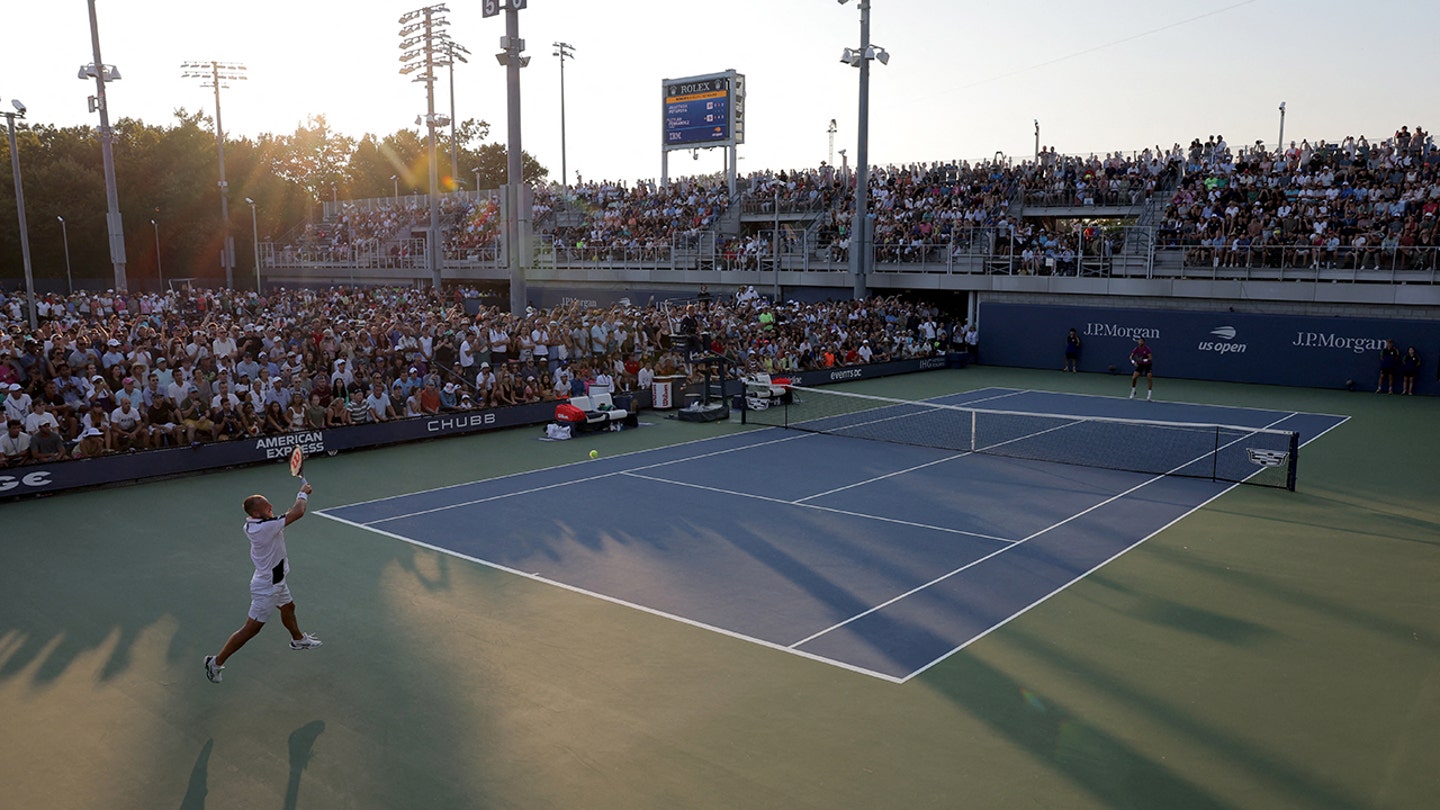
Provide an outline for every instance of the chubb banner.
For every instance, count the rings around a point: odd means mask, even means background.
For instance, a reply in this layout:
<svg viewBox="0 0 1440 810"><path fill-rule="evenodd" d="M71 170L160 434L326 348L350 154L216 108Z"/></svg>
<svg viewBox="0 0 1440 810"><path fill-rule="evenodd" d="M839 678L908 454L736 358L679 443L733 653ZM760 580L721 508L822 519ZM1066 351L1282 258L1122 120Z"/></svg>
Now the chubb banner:
<svg viewBox="0 0 1440 810"><path fill-rule="evenodd" d="M1381 348L1391 338L1402 354L1413 345L1422 359L1415 389L1418 394L1440 394L1436 381L1440 357L1440 322L1309 316L1031 305L987 302L980 305L981 357L987 364L1062 369L1068 330L1074 328L1081 338L1080 371L1130 373L1129 354L1142 337L1155 354L1155 376L1328 388L1340 388L1352 383L1357 390L1374 390L1380 374Z"/></svg>

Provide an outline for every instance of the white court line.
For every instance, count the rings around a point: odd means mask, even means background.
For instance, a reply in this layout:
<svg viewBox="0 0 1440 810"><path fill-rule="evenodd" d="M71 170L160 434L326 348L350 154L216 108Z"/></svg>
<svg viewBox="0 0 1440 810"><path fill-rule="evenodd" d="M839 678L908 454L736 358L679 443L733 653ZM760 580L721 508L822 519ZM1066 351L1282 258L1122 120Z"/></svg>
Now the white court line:
<svg viewBox="0 0 1440 810"><path fill-rule="evenodd" d="M1113 555L990 627L953 649L903 678L905 682L919 675L1034 608L1123 555L1208 505L1215 500L1240 486L1241 482L1235 482L1206 500L1183 513L1145 537L1122 549ZM1302 413L1296 412L1272 424L1276 425L1292 417L1310 415L1329 416L1341 420L1300 445L1304 447L1349 420L1350 416Z"/></svg>
<svg viewBox="0 0 1440 810"><path fill-rule="evenodd" d="M783 645L692 619L575 586L534 573L527 572L404 536L327 514L322 511L317 514L337 522L443 554L569 591L729 637L871 677L895 684L903 683L901 678L803 651L789 649Z"/></svg>
<svg viewBox="0 0 1440 810"><path fill-rule="evenodd" d="M1036 437L1054 431L1084 423L1083 420L1069 422L1050 428L987 446L977 451L966 451L959 454L920 465L862 481L789 502L800 506L809 500L871 483L905 473L973 455L977 452L986 452L1008 444ZM835 434L843 437L845 434Z"/></svg>
<svg viewBox="0 0 1440 810"><path fill-rule="evenodd" d="M491 481L497 481L588 463L588 461L577 461L558 465L540 470L525 470L491 478L453 484L351 503L335 509L366 505L464 487ZM643 454L660 452L689 445L728 440L738 436L761 434L767 431L781 429L775 426L757 426L754 430L743 433L735 433L680 442L662 447L636 450L608 457L614 459ZM715 455L719 452L727 452L763 446L774 442L800 438L802 436L793 436L783 439L752 443L722 451L666 462L671 463ZM1003 389L987 388L979 390L999 390L1008 392L968 402L981 402L1027 392L1021 389ZM961 392L937 397L959 396L969 392ZM650 467L639 467L644 470Z"/></svg>
<svg viewBox="0 0 1440 810"><path fill-rule="evenodd" d="M1216 408L1226 410L1252 411L1269 415L1281 413L1277 410L1252 406L1230 405L1224 404L1161 399L1163 400L1154 400L1154 404L1172 404L1206 408ZM1022 389L1019 393L1053 394L1058 396L1091 399L1100 399L1110 401L1127 401L1127 397L1038 389ZM1292 415L1318 416L1348 420L1349 416L1342 414L1334 414L1307 412L1293 412Z"/></svg>
<svg viewBox="0 0 1440 810"><path fill-rule="evenodd" d="M513 496L523 495L626 474L632 470L622 470L569 480L518 491L508 492L477 499L453 503L418 511L390 516L372 521L368 525L373 525L497 500ZM635 470L652 469L755 448L768 445L808 438L811 434L797 434L763 442L665 461L633 468ZM502 480L498 478L490 480Z"/></svg>
<svg viewBox="0 0 1440 810"><path fill-rule="evenodd" d="M965 407L982 402L987 402L1030 392L1026 389L987 388L982 390L998 390L1007 392L995 395L953 404L952 407ZM951 403L943 403L934 401L947 397L959 396L969 392L963 392L959 394L953 394L943 395L920 401L935 404L945 405Z"/></svg>
<svg viewBox="0 0 1440 810"><path fill-rule="evenodd" d="M973 452L967 451L912 467L896 471L808 496L792 501L786 502L795 505L805 505L807 501L817 498L869 484L936 465L971 456Z"/></svg>
<svg viewBox="0 0 1440 810"><path fill-rule="evenodd" d="M901 679L901 683L907 682L1005 625L1058 594L1123 555L1179 522L1241 484L1234 483L1190 509L1143 538L1115 553L1115 554L1017 611Z"/></svg>
<svg viewBox="0 0 1440 810"><path fill-rule="evenodd" d="M967 531L857 512L752 494L685 482L627 472L622 474L627 476L655 482L691 488L722 494L765 501L780 504L879 521L990 540L1008 544L1018 542L1013 540Z"/></svg>
<svg viewBox="0 0 1440 810"><path fill-rule="evenodd" d="M581 464L591 463L587 460L565 463L537 470L525 470L491 478L470 481L347 504L342 507L331 507L335 509L366 505L469 486L490 481L498 481ZM744 437L761 434L774 428L762 426L752 431L696 439L656 448L647 448L614 455L608 458L616 459L636 455L659 452L670 449L708 442L721 441L739 436ZM767 443L767 442L742 446L734 449L743 449Z"/></svg>
<svg viewBox="0 0 1440 810"><path fill-rule="evenodd" d="M733 638L754 643L764 647L799 656L806 659L815 661L860 674L871 676L890 683L901 684L922 673L978 640L986 636L1036 606L1042 603L1115 559L1119 557L1193 513L1206 506L1220 496L1227 493L1240 484L1231 484L1230 486L1203 502L1192 508L1154 532L1128 546L1074 579L994 625L959 646L948 652L921 668L901 678L877 672L843 662L817 655L765 640L752 637L733 631L662 611L642 605L632 603L601 593L589 591L585 589L548 579L539 575L513 569L502 565L422 542L417 540L362 524L347 520L328 514L328 510L318 510L318 514L335 521L417 546L425 548L460 559L465 560L547 584L556 586L572 592L597 598L610 603L632 608L639 611L664 618L671 619L698 628L708 630ZM653 448L626 453L616 457L621 457L646 453L652 453L660 450L705 442L725 440L740 434L731 434L720 437L711 437L670 445L665 448ZM1310 414L1305 415L1328 416L1341 420L1318 434L1303 442L1301 446L1305 446L1352 418L1344 415ZM380 502L422 493L417 492L349 504L342 508ZM1018 395L1028 391L1016 389L1008 393L971 401L978 402ZM478 483L474 481L422 491L432 492L464 486L468 486ZM493 478L488 480L497 480L531 474L537 471L523 471ZM751 444L731 449L740 450L776 443L773 440L760 443ZM658 467L690 459L679 459L672 461L640 468ZM1161 476L1139 485L1143 487L1165 476ZM1302 415L1297 412L1285 417L1280 421ZM1205 406L1205 403L1178 403ZM1245 410L1264 410L1256 408L1241 408ZM1262 429L1267 429L1278 423L1277 421ZM1097 398L1107 398L1094 395L1082 395ZM1042 392L1036 393L1066 393L1064 392ZM1214 407L1238 407L1236 406L1210 406ZM573 465L587 462L572 462ZM999 551L1007 550L1014 546L1010 546ZM1082 396L1071 393L1070 396ZM1018 542L1025 542L1030 538ZM709 455L716 455L720 453L714 453ZM559 466L571 466L568 464Z"/></svg>
<svg viewBox="0 0 1440 810"><path fill-rule="evenodd" d="M987 554L960 567L831 626L793 643L790 647L797 647L911 596L996 556L1018 547L1036 538L1153 483L1165 479L1170 474L1211 455L1207 453L1176 467L1167 473L1155 476L1137 485L1099 502L1086 509L1036 532L1008 546ZM1280 422L1300 414L1294 412L1260 429L1267 429ZM1243 436L1218 448L1215 452L1225 449L1242 440ZM949 656L966 645L961 645L945 655Z"/></svg>

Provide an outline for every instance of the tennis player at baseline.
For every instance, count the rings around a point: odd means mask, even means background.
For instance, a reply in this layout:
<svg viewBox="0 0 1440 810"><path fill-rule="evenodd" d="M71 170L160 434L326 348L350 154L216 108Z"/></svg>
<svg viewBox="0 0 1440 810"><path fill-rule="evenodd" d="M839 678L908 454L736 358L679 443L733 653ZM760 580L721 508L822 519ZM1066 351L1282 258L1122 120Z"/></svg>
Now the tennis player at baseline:
<svg viewBox="0 0 1440 810"><path fill-rule="evenodd" d="M1147 379L1147 392L1146 401L1150 400L1153 392L1153 354L1150 348L1146 343L1144 338L1137 338L1137 345L1132 351L1130 357L1134 369L1132 376L1130 398L1134 399L1138 380L1143 374Z"/></svg>
<svg viewBox="0 0 1440 810"><path fill-rule="evenodd" d="M231 635L218 655L204 657L205 676L213 683L221 683L225 661L261 631L274 610L278 609L282 623L291 635L290 647L294 650L306 650L320 647L323 643L319 639L300 630L287 579L289 568L284 533L284 528L304 516L311 486L306 482L297 494L295 503L284 515L276 517L272 504L262 495L252 495L244 500L244 509L247 515L244 531L250 543L250 554L256 570L251 581L251 604L245 625Z"/></svg>

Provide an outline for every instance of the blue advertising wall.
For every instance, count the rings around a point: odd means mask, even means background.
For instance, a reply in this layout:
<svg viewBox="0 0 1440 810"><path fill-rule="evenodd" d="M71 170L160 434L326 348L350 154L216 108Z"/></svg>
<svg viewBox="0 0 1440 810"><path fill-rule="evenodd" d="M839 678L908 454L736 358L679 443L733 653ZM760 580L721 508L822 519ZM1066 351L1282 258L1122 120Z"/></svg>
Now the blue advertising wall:
<svg viewBox="0 0 1440 810"><path fill-rule="evenodd" d="M9 498L42 495L74 489L260 463L284 464L297 444L306 455L324 454L506 428L547 423L554 418L556 401L509 407L394 420L386 422L199 444L195 446L39 464L0 469L0 503ZM803 372L792 376L800 383L811 386L963 366L963 357L951 355ZM651 391L633 392L636 409L652 408ZM726 393L741 393L745 387L741 380L728 381ZM688 386L689 391L698 392L700 386ZM677 400L686 401L683 392Z"/></svg>
<svg viewBox="0 0 1440 810"><path fill-rule="evenodd" d="M1440 322L1263 314L1033 305L984 302L980 306L981 360L988 364L1060 370L1064 364L1065 336L1071 327L1081 335L1082 347L1078 365L1081 371L1130 373L1129 355L1138 337L1144 337L1155 355L1155 376L1343 389L1351 380L1357 390L1374 390L1379 376L1381 348L1389 337L1402 352L1413 345L1423 360L1415 393L1439 394Z"/></svg>

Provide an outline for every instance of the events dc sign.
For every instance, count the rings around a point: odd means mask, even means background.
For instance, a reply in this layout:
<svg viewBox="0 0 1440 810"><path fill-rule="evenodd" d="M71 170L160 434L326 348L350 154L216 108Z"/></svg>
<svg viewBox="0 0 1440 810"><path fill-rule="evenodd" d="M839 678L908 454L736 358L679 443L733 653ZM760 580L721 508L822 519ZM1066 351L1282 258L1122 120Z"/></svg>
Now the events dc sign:
<svg viewBox="0 0 1440 810"><path fill-rule="evenodd" d="M980 311L982 359L989 364L1037 368L1063 368L1066 332L1074 327L1081 338L1080 371L1130 373L1129 354L1140 337L1154 350L1156 376L1340 389L1353 380L1357 390L1372 390L1379 376L1381 348L1391 338L1402 353L1413 345L1423 360L1415 388L1418 394L1437 394L1437 360L1440 356L1440 322L1240 313L1054 306L983 302Z"/></svg>

